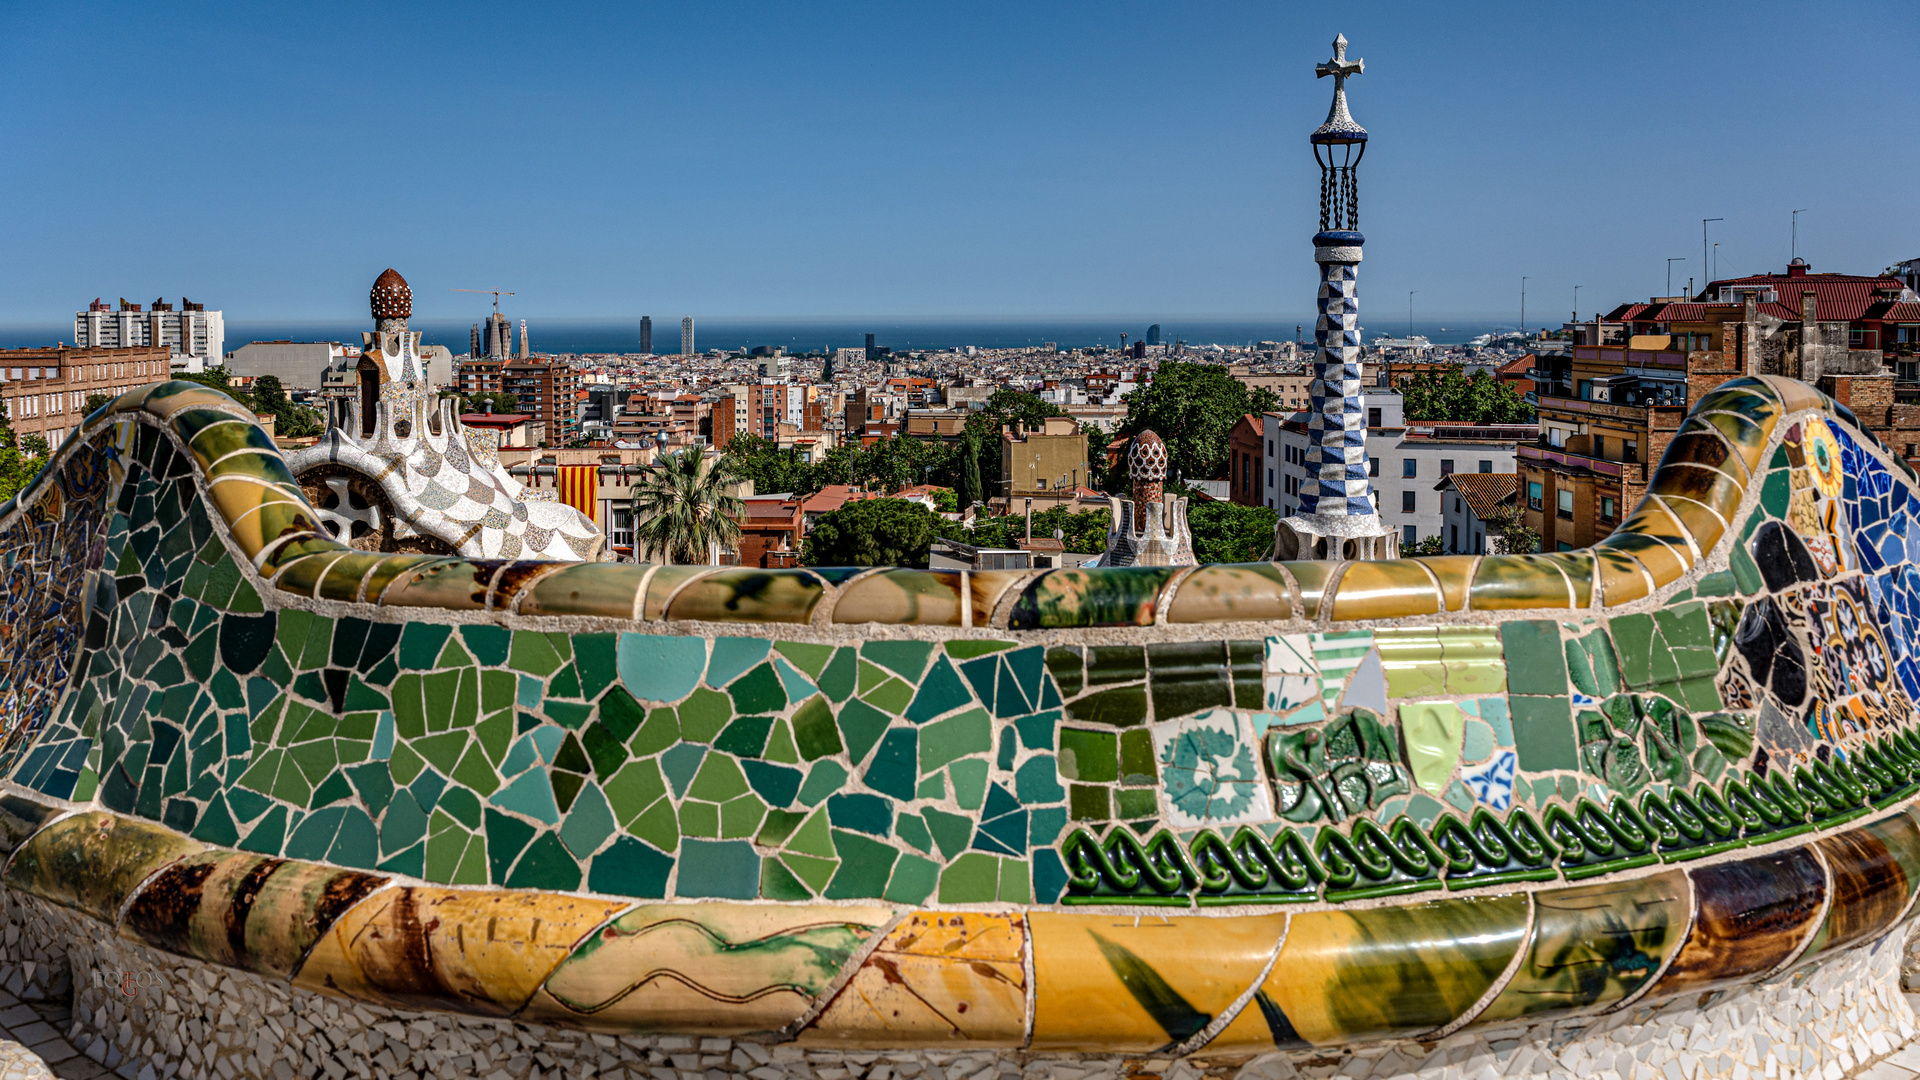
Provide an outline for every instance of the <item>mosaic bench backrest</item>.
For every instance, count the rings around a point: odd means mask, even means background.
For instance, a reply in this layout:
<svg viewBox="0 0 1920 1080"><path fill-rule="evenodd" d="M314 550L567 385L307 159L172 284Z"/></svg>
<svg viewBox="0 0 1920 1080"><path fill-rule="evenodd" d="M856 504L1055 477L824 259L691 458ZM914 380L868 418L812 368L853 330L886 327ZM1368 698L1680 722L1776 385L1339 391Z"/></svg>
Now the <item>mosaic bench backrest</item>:
<svg viewBox="0 0 1920 1080"><path fill-rule="evenodd" d="M1904 919L1920 881L1920 749L1912 702L1920 693L1920 481L1837 405L1801 383L1741 378L1707 394L1673 440L1640 507L1595 549L1535 555L1036 572L668 567L478 561L351 551L323 535L270 439L224 395L179 382L131 393L94 415L1 518L7 884L164 950L382 1006L443 1009L621 1031L714 1032L883 1048L952 1042L1049 1049L1236 1052L1448 1032L1467 1025L1595 1011L1752 980L1883 934Z"/></svg>

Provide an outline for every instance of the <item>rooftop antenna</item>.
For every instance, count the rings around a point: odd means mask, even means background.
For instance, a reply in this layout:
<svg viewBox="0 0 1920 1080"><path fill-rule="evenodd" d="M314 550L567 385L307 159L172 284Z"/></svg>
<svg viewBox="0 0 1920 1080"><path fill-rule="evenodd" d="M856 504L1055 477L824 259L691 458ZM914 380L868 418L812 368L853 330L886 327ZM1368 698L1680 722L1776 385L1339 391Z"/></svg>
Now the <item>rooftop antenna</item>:
<svg viewBox="0 0 1920 1080"><path fill-rule="evenodd" d="M1717 254L1720 243L1716 242L1712 245L1712 277L1717 280Z"/></svg>
<svg viewBox="0 0 1920 1080"><path fill-rule="evenodd" d="M1530 276L1523 276L1521 280L1520 321L1520 333L1524 339L1526 330L1525 309L1526 283Z"/></svg>
<svg viewBox="0 0 1920 1080"><path fill-rule="evenodd" d="M1667 287L1664 295L1671 296L1672 272L1672 263L1676 261L1685 261L1683 257L1667 258Z"/></svg>
<svg viewBox="0 0 1920 1080"><path fill-rule="evenodd" d="M493 298L493 309L495 314L499 314L499 297L503 295L516 295L511 291L504 291L496 288L490 290L468 289L449 289L449 291L484 294L491 294Z"/></svg>
<svg viewBox="0 0 1920 1080"><path fill-rule="evenodd" d="M1412 331L1413 307L1413 297L1418 290L1410 290L1408 294L1409 298L1408 330L1409 345L1413 336Z"/></svg>
<svg viewBox="0 0 1920 1080"><path fill-rule="evenodd" d="M1578 293L1582 286L1580 285L1574 285L1574 299L1572 317L1572 321L1579 322L1578 309Z"/></svg>
<svg viewBox="0 0 1920 1080"><path fill-rule="evenodd" d="M1725 219L1720 217L1702 219L1703 233L1703 269L1707 268L1706 260L1708 253L1708 239L1707 226L1708 222L1721 221ZM1715 273L1717 276L1717 259L1714 264L1715 268ZM1713 245L1716 249L1718 245Z"/></svg>
<svg viewBox="0 0 1920 1080"><path fill-rule="evenodd" d="M1791 211L1792 238L1792 245L1790 258L1797 258L1797 215L1802 212L1809 212L1806 208Z"/></svg>

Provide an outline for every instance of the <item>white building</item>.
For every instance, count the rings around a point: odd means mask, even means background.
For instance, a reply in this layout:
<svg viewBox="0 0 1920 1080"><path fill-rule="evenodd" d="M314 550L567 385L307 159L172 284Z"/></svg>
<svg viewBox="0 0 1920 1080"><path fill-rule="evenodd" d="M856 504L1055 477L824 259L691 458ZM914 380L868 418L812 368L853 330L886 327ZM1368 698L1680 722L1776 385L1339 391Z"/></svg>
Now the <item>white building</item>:
<svg viewBox="0 0 1920 1080"><path fill-rule="evenodd" d="M681 325L681 356L691 356L695 354L694 320L691 316L683 317Z"/></svg>
<svg viewBox="0 0 1920 1080"><path fill-rule="evenodd" d="M1434 486L1442 498L1443 516L1442 540L1449 554L1504 554L1496 526L1488 524L1503 507L1512 508L1518 491L1518 476L1512 473L1453 473Z"/></svg>
<svg viewBox="0 0 1920 1080"><path fill-rule="evenodd" d="M206 311L203 305L182 299L179 310L157 298L147 310L122 298L117 309L97 299L75 316L75 345L79 348L120 348L164 345L170 349L172 372L201 374L210 366L219 367L224 356L224 325L221 311Z"/></svg>
<svg viewBox="0 0 1920 1080"><path fill-rule="evenodd" d="M1402 553L1420 541L1439 535L1445 544L1443 504L1434 484L1452 473L1515 473L1515 445L1538 437L1536 425L1472 425L1447 422L1405 422L1402 395L1389 389L1369 389L1365 398L1372 491L1382 520L1400 530ZM1268 412L1263 419L1264 465L1267 470L1264 501L1284 518L1299 511L1299 495L1308 476L1307 453L1311 441L1305 412L1286 414Z"/></svg>

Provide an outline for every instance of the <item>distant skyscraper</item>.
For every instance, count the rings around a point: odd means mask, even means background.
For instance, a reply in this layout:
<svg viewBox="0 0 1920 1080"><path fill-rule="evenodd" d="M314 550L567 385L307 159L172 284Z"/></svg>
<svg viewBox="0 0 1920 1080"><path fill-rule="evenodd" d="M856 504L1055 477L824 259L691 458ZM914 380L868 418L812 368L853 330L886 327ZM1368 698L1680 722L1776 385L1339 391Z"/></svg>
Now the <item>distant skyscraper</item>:
<svg viewBox="0 0 1920 1080"><path fill-rule="evenodd" d="M875 358L875 334L868 332L865 336L865 359L870 362Z"/></svg>
<svg viewBox="0 0 1920 1080"><path fill-rule="evenodd" d="M469 340L467 346L467 355L476 360L480 359L480 323L473 323L473 335Z"/></svg>
<svg viewBox="0 0 1920 1080"><path fill-rule="evenodd" d="M1160 325L1156 323L1151 325L1147 330L1144 340L1148 346L1157 346L1161 344L1161 329Z"/></svg>
<svg viewBox="0 0 1920 1080"><path fill-rule="evenodd" d="M684 317L681 324L681 355L686 356L695 355L694 319L690 316Z"/></svg>
<svg viewBox="0 0 1920 1080"><path fill-rule="evenodd" d="M530 358L530 347L528 339L526 320L522 319L519 324L519 345L518 356L522 359Z"/></svg>
<svg viewBox="0 0 1920 1080"><path fill-rule="evenodd" d="M652 324L650 316L642 316L640 323L639 347L642 354L651 354L653 350L652 345Z"/></svg>

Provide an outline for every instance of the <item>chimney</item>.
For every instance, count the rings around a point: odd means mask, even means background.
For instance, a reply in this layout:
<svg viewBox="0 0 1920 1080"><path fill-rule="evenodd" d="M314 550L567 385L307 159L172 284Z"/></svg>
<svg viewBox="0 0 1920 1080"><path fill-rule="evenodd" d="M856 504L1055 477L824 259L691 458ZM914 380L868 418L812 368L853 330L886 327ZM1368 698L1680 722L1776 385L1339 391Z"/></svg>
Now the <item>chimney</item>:
<svg viewBox="0 0 1920 1080"><path fill-rule="evenodd" d="M1789 278L1802 278L1806 276L1809 270L1809 265L1802 259L1796 257L1790 263L1787 269Z"/></svg>
<svg viewBox="0 0 1920 1080"><path fill-rule="evenodd" d="M1816 293L1811 290L1803 290L1801 294L1801 315L1803 326L1803 341L1805 332L1811 329L1816 321L1817 310Z"/></svg>

